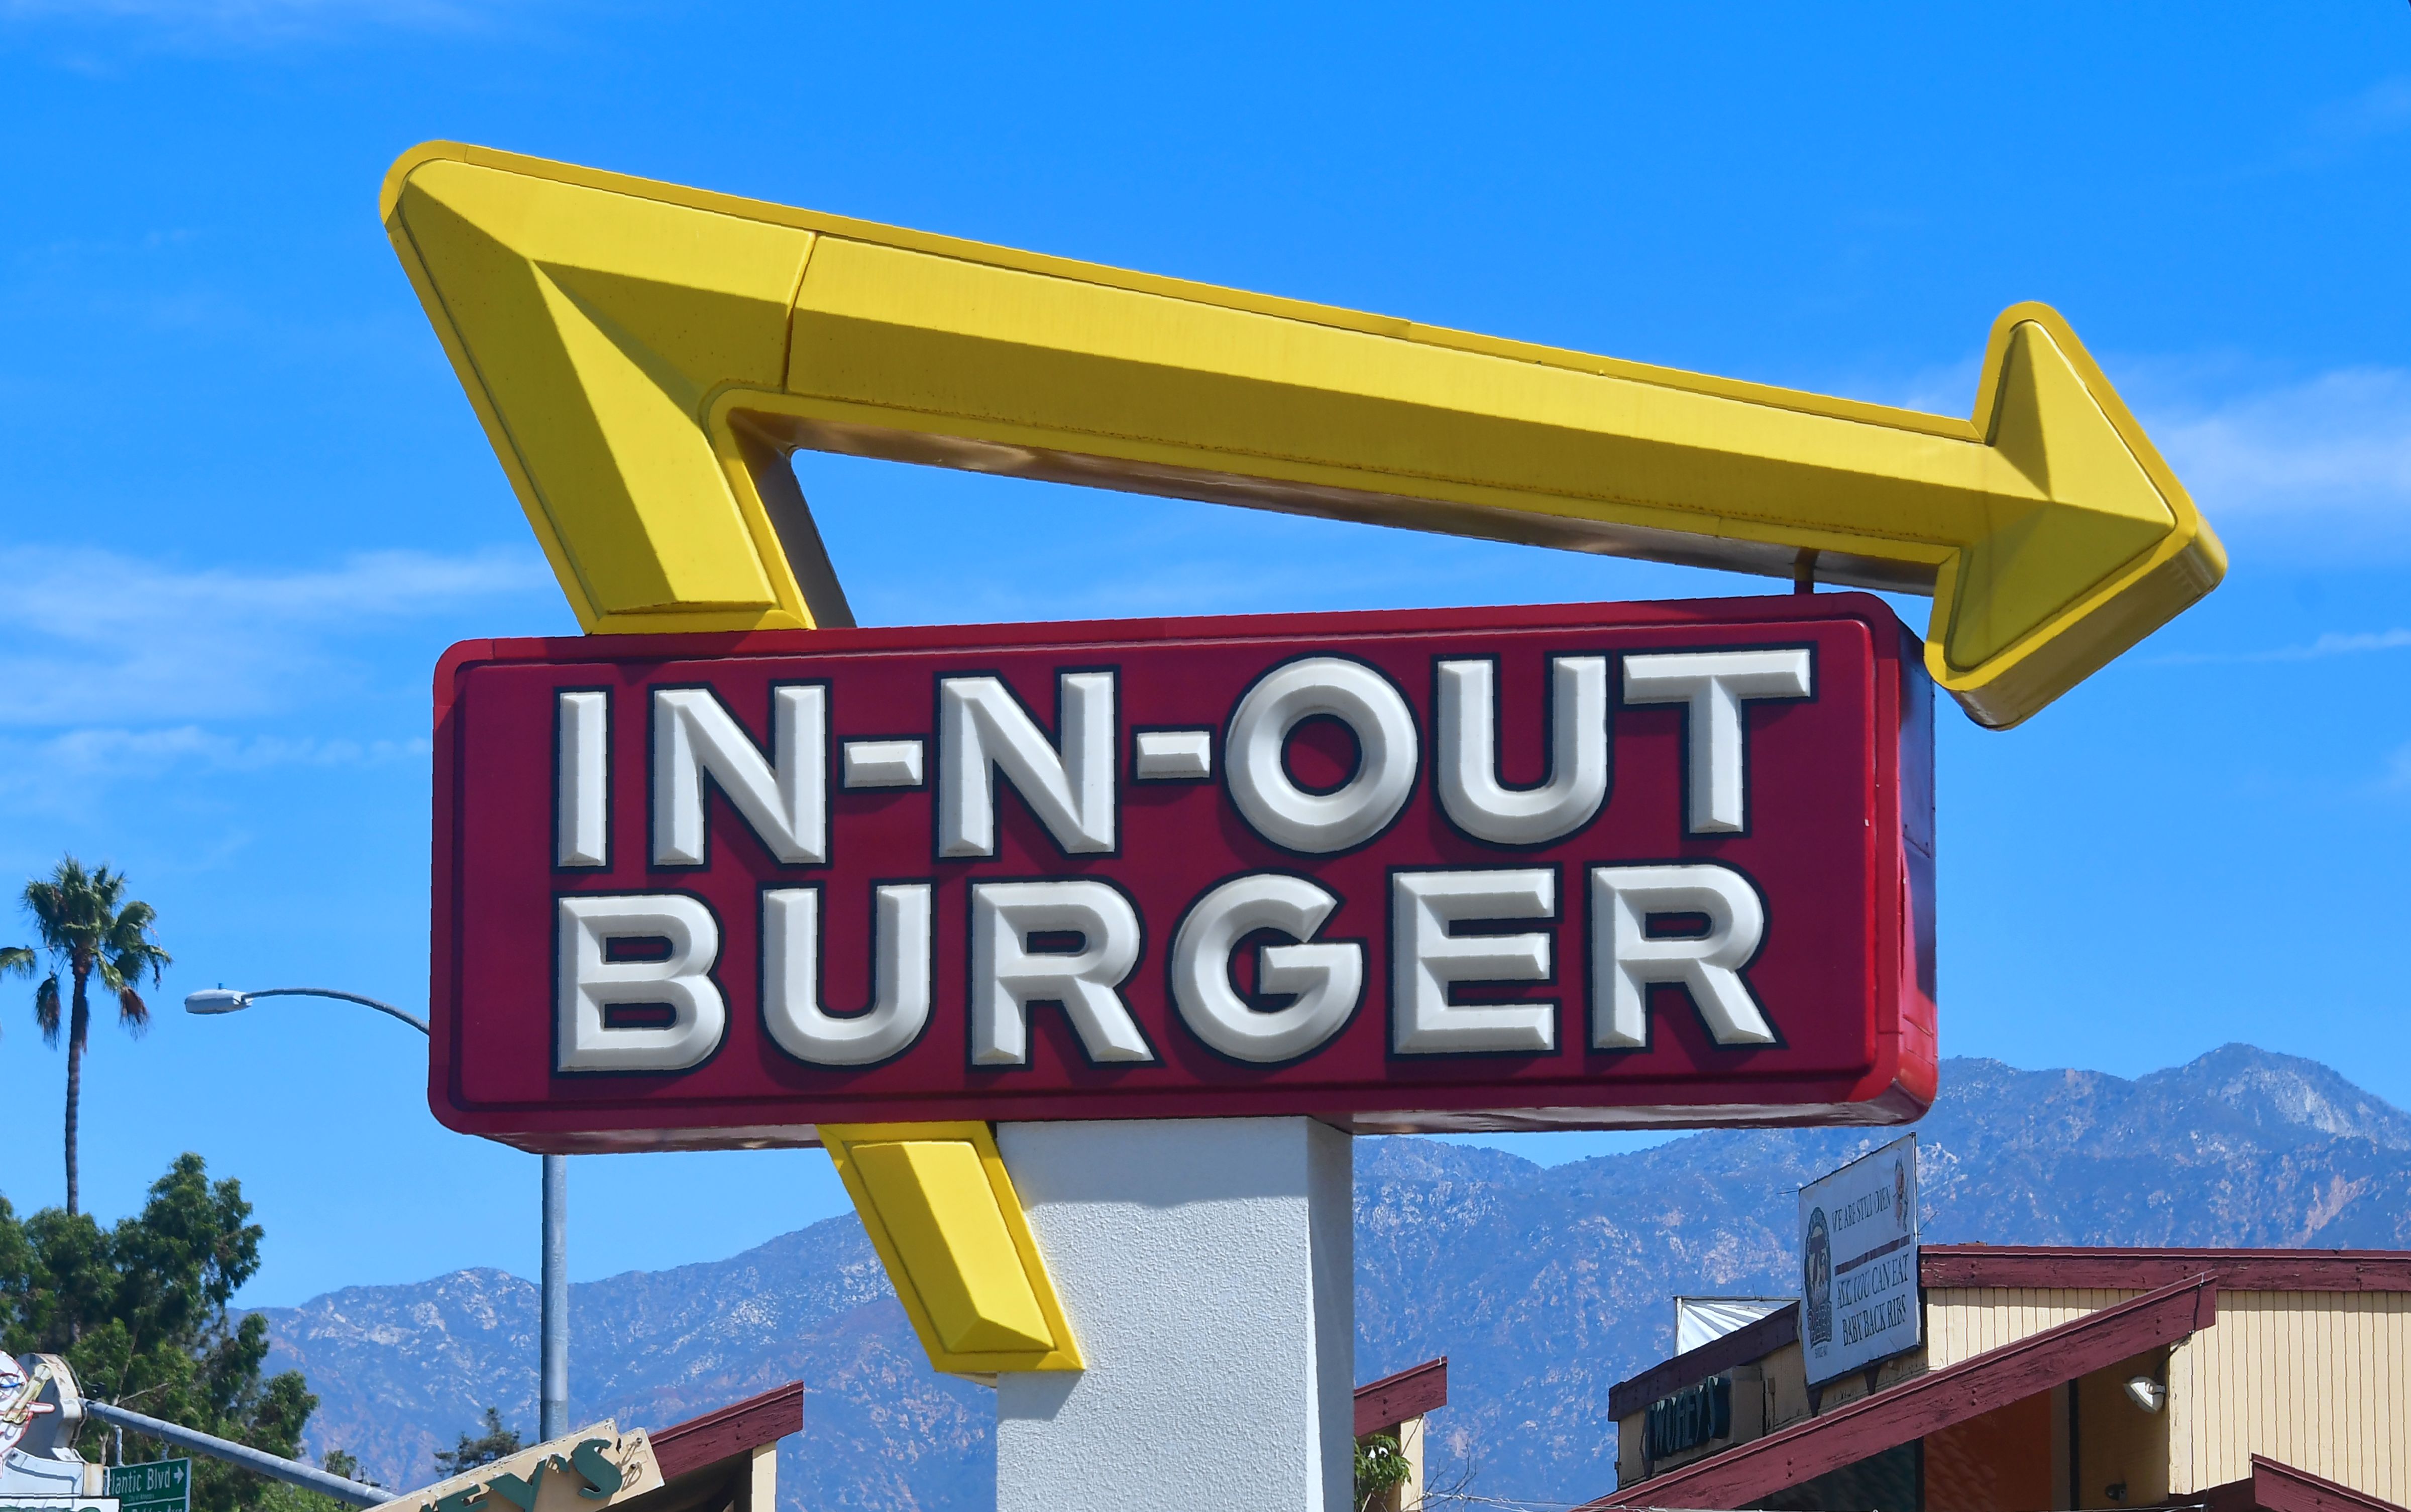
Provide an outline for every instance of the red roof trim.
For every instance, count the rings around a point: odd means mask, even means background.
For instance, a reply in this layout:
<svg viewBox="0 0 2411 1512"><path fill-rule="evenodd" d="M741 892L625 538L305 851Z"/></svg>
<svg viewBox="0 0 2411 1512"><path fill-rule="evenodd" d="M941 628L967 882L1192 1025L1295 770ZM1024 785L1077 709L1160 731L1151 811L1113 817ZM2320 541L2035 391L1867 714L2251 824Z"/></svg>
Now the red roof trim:
<svg viewBox="0 0 2411 1512"><path fill-rule="evenodd" d="M1908 1380L1834 1410L1586 1504L1590 1507L1736 1508L1882 1450L1967 1419L2207 1327L2215 1320L2217 1282L2203 1273L1952 1365Z"/></svg>
<svg viewBox="0 0 2411 1512"><path fill-rule="evenodd" d="M1609 1397L1610 1417L1619 1421L1641 1412L1658 1400L1736 1367L1759 1360L1798 1340L1799 1307L1796 1301L1611 1387Z"/></svg>
<svg viewBox="0 0 2411 1512"><path fill-rule="evenodd" d="M2148 1290L2201 1273L2214 1273L2224 1289L2265 1291L2411 1292L2411 1251L2360 1251L2285 1249L2142 1249L1965 1244L1923 1246L1921 1257L1921 1282L1926 1287L2094 1288Z"/></svg>
<svg viewBox="0 0 2411 1512"><path fill-rule="evenodd" d="M2267 1512L2406 1512L2400 1505L2256 1454L2252 1456L2253 1474L2249 1482L2256 1505Z"/></svg>
<svg viewBox="0 0 2411 1512"><path fill-rule="evenodd" d="M2209 1272L2228 1290L2411 1292L2411 1252L2214 1248L2149 1249L1965 1244L1923 1246L1921 1257L1921 1284L1927 1288L2003 1287L2027 1289L2088 1288L2144 1291ZM1620 1421L1675 1391L1769 1355L1798 1339L1796 1303L1611 1387L1609 1415Z"/></svg>
<svg viewBox="0 0 2411 1512"><path fill-rule="evenodd" d="M649 1441L665 1481L713 1463L750 1452L802 1430L804 1388L798 1380L707 1414L649 1433Z"/></svg>
<svg viewBox="0 0 2411 1512"><path fill-rule="evenodd" d="M1444 1406L1447 1402L1447 1357L1443 1356L1357 1388L1354 1393L1354 1433L1360 1437L1367 1433L1385 1431Z"/></svg>

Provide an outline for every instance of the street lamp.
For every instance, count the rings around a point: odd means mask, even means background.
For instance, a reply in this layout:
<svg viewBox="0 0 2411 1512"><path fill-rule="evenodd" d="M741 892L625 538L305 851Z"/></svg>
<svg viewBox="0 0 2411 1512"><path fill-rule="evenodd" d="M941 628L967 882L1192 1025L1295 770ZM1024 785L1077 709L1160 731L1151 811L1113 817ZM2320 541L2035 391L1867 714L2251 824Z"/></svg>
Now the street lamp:
<svg viewBox="0 0 2411 1512"><path fill-rule="evenodd" d="M542 1160L542 1243L540 1293L540 1350L539 1441L550 1441L569 1432L567 1406L568 1343L567 1330L568 1286L566 1272L566 1156L545 1154ZM355 1003L384 1012L428 1035L431 1031L428 1021L401 1008L369 996L338 990L309 987L274 988L245 992L220 987L190 993L183 1003L188 1013L210 1015L239 1011L259 999L279 996L314 996Z"/></svg>
<svg viewBox="0 0 2411 1512"><path fill-rule="evenodd" d="M375 1009L406 1023L425 1035L431 1031L427 1021L402 1009L373 998L332 989L310 988L276 988L245 993L221 988L192 992L184 1001L186 1011L197 1014L224 1014L248 1008L256 999L273 996L314 996L353 1002Z"/></svg>

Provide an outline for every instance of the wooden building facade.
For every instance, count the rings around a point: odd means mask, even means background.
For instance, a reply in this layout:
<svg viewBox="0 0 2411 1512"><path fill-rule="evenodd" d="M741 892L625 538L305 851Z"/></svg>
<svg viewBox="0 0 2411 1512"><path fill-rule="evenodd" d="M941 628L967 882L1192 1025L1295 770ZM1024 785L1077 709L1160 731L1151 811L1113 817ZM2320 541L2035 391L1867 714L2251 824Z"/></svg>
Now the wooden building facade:
<svg viewBox="0 0 2411 1512"><path fill-rule="evenodd" d="M2197 1505L2237 1512L2256 1494L2312 1496L2328 1512L2396 1506L2411 1500L2411 1252L2077 1249L1928 1245L1920 1260L1923 1346L1815 1390L1806 1385L1795 1308L1780 1311L1616 1386L1610 1403L1618 1423L1618 1490L1594 1505L1777 1509L1787 1512L2057 1512Z"/></svg>

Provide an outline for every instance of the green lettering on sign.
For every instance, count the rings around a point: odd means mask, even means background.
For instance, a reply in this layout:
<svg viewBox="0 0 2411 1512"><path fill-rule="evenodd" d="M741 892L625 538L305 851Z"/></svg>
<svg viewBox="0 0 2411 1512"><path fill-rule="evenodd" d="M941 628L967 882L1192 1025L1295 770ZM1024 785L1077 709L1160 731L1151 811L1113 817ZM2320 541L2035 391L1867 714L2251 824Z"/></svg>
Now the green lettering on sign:
<svg viewBox="0 0 2411 1512"><path fill-rule="evenodd" d="M122 1512L190 1512L190 1461L186 1458L105 1467L102 1495L120 1499Z"/></svg>
<svg viewBox="0 0 2411 1512"><path fill-rule="evenodd" d="M591 1439L580 1442L573 1450L571 1461L576 1472L590 1484L578 1490L579 1496L591 1499L604 1499L621 1489L625 1478L622 1470L611 1462L604 1451L611 1446L604 1439Z"/></svg>

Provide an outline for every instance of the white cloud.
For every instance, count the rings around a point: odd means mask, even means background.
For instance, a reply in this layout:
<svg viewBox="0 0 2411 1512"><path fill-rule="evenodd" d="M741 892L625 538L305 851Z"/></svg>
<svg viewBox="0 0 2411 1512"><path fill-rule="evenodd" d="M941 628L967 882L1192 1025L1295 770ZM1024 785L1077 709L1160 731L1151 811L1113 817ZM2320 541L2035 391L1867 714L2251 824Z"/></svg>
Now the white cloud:
<svg viewBox="0 0 2411 1512"><path fill-rule="evenodd" d="M2380 786L2383 791L2393 792L2411 792L2411 743L2396 749L2390 755L2386 775L2381 780Z"/></svg>
<svg viewBox="0 0 2411 1512"><path fill-rule="evenodd" d="M370 768L407 762L424 763L432 750L427 738L367 739L263 734L236 735L189 724L157 729L83 727L39 738L0 737L0 812L88 819L98 812L104 795L126 784L147 784L293 768Z"/></svg>
<svg viewBox="0 0 2411 1512"><path fill-rule="evenodd" d="M70 731L37 743L30 753L42 764L80 774L112 777L152 777L186 763L212 770L253 772L285 765L345 766L376 764L425 756L432 750L427 738L361 740L266 735L235 736L191 725L152 730L92 727Z"/></svg>
<svg viewBox="0 0 2411 1512"><path fill-rule="evenodd" d="M2303 383L2268 388L2209 404L2170 404L2143 416L2144 426L2212 519L2297 517L2312 515L2350 517L2363 527L2411 531L2411 371L2385 368L2356 368L2329 372Z"/></svg>
<svg viewBox="0 0 2411 1512"><path fill-rule="evenodd" d="M2171 358L2112 354L2102 361L2105 371L2216 531L2282 537L2297 554L2332 557L2411 544L2411 369L2371 366L2338 369L2305 379L2278 379L2230 354ZM1971 414L1980 361L1972 356L1894 378L1840 384L1839 390L1903 408L1963 418ZM2411 80L2371 94L2364 113L2383 114L2399 93L2406 118L2411 118Z"/></svg>
<svg viewBox="0 0 2411 1512"><path fill-rule="evenodd" d="M343 642L470 606L519 597L537 602L553 592L549 572L533 547L456 556L395 551L355 556L331 568L283 573L174 569L110 552L24 547L0 550L0 682L12 691L0 705L0 726L61 728L106 719L110 723L221 720L293 707L358 676L358 666L339 653Z"/></svg>
<svg viewBox="0 0 2411 1512"><path fill-rule="evenodd" d="M1965 419L1972 414L1981 366L1980 356L1972 355L1958 361L1926 368L1901 379L1847 385L1839 391L1866 397L1868 400L1928 414Z"/></svg>
<svg viewBox="0 0 2411 1512"><path fill-rule="evenodd" d="M495 7L445 0L0 0L0 22L128 22L143 27L153 41L187 42L205 40L255 44L316 39L369 26L432 30L458 30L478 26Z"/></svg>
<svg viewBox="0 0 2411 1512"><path fill-rule="evenodd" d="M428 760L423 691L436 647L460 631L540 624L562 614L550 573L533 546L452 556L403 551L357 555L327 567L277 573L214 568L189 572L99 549L0 548L0 812L95 821L114 793L131 788L208 805L207 792L254 773L371 768Z"/></svg>
<svg viewBox="0 0 2411 1512"><path fill-rule="evenodd" d="M2152 664L2167 665L2291 662L2323 660L2332 657L2411 647L2411 629L2397 628L2380 632L2324 632L2309 644L2253 651L2213 653L2180 653L2152 659Z"/></svg>
<svg viewBox="0 0 2411 1512"><path fill-rule="evenodd" d="M2316 112L2312 123L2315 135L2331 142L2353 142L2411 127L2411 76L2400 76L2385 80L2358 94Z"/></svg>

